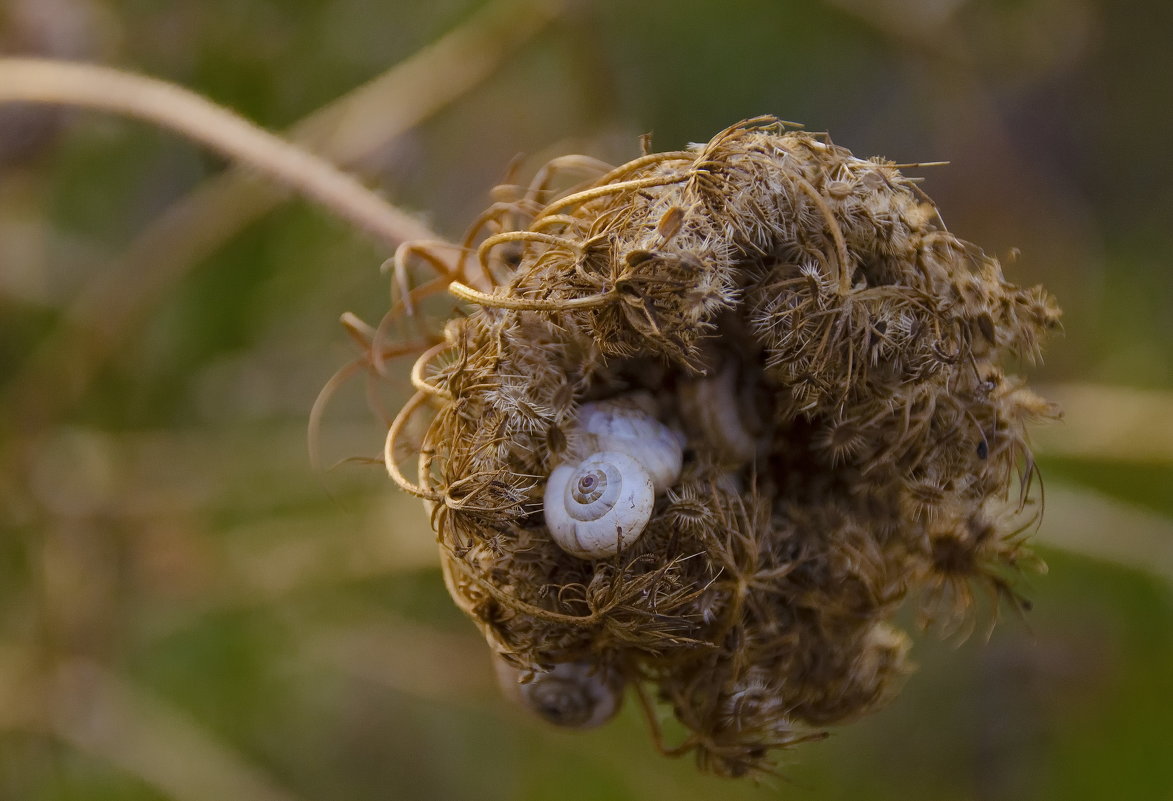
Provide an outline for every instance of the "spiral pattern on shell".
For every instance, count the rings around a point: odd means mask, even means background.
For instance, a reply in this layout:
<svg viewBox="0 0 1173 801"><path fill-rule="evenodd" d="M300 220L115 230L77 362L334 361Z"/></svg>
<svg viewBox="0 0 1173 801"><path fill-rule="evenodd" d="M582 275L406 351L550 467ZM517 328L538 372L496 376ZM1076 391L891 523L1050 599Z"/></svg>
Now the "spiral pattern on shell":
<svg viewBox="0 0 1173 801"><path fill-rule="evenodd" d="M655 494L651 475L641 462L621 451L605 451L593 454L578 464L564 464L554 469L547 482L544 504L546 524L553 540L566 552L584 559L597 559L611 556L638 539L651 517Z"/></svg>

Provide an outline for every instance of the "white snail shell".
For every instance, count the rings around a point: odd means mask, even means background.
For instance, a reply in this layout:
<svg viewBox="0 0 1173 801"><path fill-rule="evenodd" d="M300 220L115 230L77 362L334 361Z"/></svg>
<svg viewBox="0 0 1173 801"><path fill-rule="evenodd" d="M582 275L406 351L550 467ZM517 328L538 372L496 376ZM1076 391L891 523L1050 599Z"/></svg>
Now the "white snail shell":
<svg viewBox="0 0 1173 801"><path fill-rule="evenodd" d="M562 663L545 672L535 673L530 681L526 682L522 671L506 662L498 656L494 660L499 683L505 695L550 723L569 728L587 729L601 725L611 719L619 709L623 695L622 677L590 662L582 661Z"/></svg>
<svg viewBox="0 0 1173 801"><path fill-rule="evenodd" d="M656 493L661 493L677 482L682 471L684 438L681 434L658 420L646 411L646 407L654 403L646 393L637 393L629 396L583 404L579 411L578 426L594 446L593 450L622 452L640 461L651 475Z"/></svg>
<svg viewBox="0 0 1173 801"><path fill-rule="evenodd" d="M763 422L753 409L749 398L743 397L745 389L739 386L737 365L728 361L715 374L693 380L682 386L679 395L682 416L723 461L737 466L752 460L762 447Z"/></svg>
<svg viewBox="0 0 1173 801"><path fill-rule="evenodd" d="M584 559L596 559L611 556L637 539L651 518L655 496L651 474L639 461L624 453L616 451L603 451L592 455L578 464L561 464L549 476L544 494L545 521L552 538L566 552Z"/></svg>

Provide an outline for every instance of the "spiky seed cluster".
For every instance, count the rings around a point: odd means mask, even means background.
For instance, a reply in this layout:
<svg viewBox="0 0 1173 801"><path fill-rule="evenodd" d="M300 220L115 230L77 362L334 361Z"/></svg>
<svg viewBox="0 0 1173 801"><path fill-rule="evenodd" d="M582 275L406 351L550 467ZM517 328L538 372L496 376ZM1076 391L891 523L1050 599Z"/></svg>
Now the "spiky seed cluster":
<svg viewBox="0 0 1173 801"><path fill-rule="evenodd" d="M890 624L900 603L912 593L926 617L952 627L967 621L976 586L1013 597L1007 577L1027 554L1003 509L1015 481L1024 495L1033 469L1023 426L1057 412L999 367L1006 355L1033 360L1060 313L1046 292L1007 284L997 261L947 231L931 201L890 162L858 159L823 136L784 130L776 120L763 118L738 124L685 151L647 154L579 186L553 192L547 169L531 187L492 207L468 241L491 229L477 251L483 290L455 283L451 290L477 307L449 324L444 343L423 355L414 372L419 391L391 427L387 450L393 477L429 501L450 593L504 658L531 675L564 663L589 663L626 679L649 709L651 687L690 734L674 752L694 751L702 767L730 776L766 768L770 750L817 736L816 728L854 718L889 700L907 671L907 637ZM541 503L546 476L571 454L579 405L637 391L651 397L657 418L687 435L683 473L657 501L643 537L611 558L591 561L571 556L551 542ZM432 418L417 448L418 484L398 472L408 422L430 408Z"/></svg>

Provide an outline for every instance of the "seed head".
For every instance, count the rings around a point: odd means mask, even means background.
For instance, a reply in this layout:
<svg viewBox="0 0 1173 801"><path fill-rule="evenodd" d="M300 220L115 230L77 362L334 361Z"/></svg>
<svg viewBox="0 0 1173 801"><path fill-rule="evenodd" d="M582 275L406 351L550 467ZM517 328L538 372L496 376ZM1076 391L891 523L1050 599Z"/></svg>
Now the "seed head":
<svg viewBox="0 0 1173 801"><path fill-rule="evenodd" d="M700 766L729 776L767 769L771 750L818 736L818 728L856 718L890 700L908 671L908 638L890 622L906 597L951 626L970 617L976 586L1015 599L1010 580L1027 555L1013 515L999 510L1016 480L1035 472L1025 438L1026 421L1057 416L1056 410L1001 370L1006 356L1037 358L1042 337L1058 323L1059 309L1042 288L1020 289L1004 279L999 262L946 230L932 203L891 162L859 159L824 136L787 130L773 118L744 121L687 150L645 155L569 190L555 190L558 161L545 168L528 193L504 193L466 240L488 285L451 287L474 307L448 324L443 344L427 352L416 369L418 394L391 427L387 451L393 463L406 418L434 410L420 443L418 484L391 468L397 482L431 503L449 591L503 659L520 671L536 674L564 664L603 666L650 705L650 687L690 733L677 752L694 751ZM554 543L541 501L549 475L563 462L587 459L579 415L584 403L633 397L683 443L683 465L671 487L657 489L641 537L625 537L613 556L578 558Z"/></svg>

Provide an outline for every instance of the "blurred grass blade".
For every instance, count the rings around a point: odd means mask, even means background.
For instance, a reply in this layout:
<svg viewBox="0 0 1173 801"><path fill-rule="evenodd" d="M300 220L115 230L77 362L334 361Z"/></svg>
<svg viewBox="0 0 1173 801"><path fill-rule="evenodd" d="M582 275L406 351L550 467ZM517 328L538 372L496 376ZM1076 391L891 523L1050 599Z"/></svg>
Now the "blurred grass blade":
<svg viewBox="0 0 1173 801"><path fill-rule="evenodd" d="M1040 542L1081 555L1108 561L1173 582L1173 520L1124 503L1086 488L1050 481L1047 486L1046 510L1038 535Z"/></svg>
<svg viewBox="0 0 1173 801"><path fill-rule="evenodd" d="M91 661L74 660L46 673L43 666L34 666L29 653L17 648L0 648L0 686L10 691L0 694L0 728L45 733L83 753L115 766L177 801L207 801L214 798L235 801L297 801L299 797L285 790L272 778L188 718L185 714Z"/></svg>
<svg viewBox="0 0 1173 801"><path fill-rule="evenodd" d="M1059 425L1040 426L1032 431L1032 438L1041 454L1069 457L1127 461L1141 463L1173 463L1173 392L1165 390L1147 390L1116 386L1071 383L1042 387L1039 391L1045 397L1058 403L1064 410L1064 422Z"/></svg>

